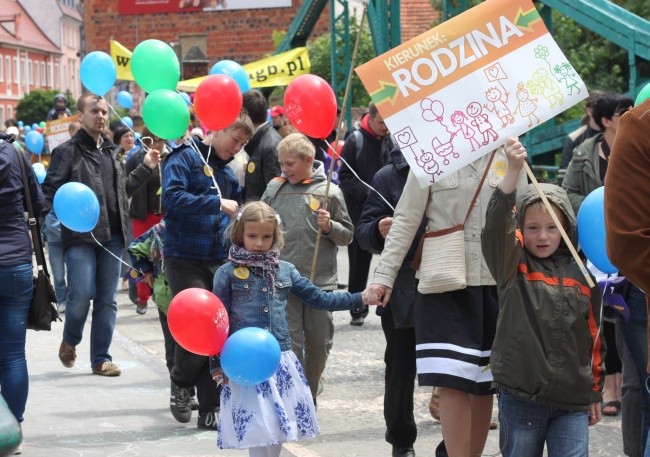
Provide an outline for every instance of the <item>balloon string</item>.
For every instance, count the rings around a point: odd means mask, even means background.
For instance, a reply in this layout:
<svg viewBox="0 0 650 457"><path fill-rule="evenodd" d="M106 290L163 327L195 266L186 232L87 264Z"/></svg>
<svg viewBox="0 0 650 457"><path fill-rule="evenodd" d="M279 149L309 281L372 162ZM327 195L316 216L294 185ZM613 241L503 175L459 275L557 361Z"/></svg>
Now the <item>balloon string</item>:
<svg viewBox="0 0 650 457"><path fill-rule="evenodd" d="M338 153L327 141L324 141L332 152L331 156L333 161L335 160L334 158L336 157L342 161L348 168L357 179L365 186L369 189L376 193L388 206L394 213L395 208L386 200L382 194L370 185L363 181L345 159L340 155Z"/></svg>
<svg viewBox="0 0 650 457"><path fill-rule="evenodd" d="M144 275L144 274L145 273L124 261L123 259L119 257L114 254L99 242L91 231L90 233L94 241L107 252L112 256L118 260L123 264L133 270L138 272L139 274Z"/></svg>
<svg viewBox="0 0 650 457"><path fill-rule="evenodd" d="M197 154L206 167L209 167L211 171L212 167L208 164L207 159L204 159L198 148L191 137L186 134L185 141ZM218 185L214 176L214 171L210 172L210 176L214 184L213 189L216 189L218 196L222 199L222 194L219 186ZM212 138L213 132L209 132L209 148L207 156L209 160L211 152L212 146Z"/></svg>

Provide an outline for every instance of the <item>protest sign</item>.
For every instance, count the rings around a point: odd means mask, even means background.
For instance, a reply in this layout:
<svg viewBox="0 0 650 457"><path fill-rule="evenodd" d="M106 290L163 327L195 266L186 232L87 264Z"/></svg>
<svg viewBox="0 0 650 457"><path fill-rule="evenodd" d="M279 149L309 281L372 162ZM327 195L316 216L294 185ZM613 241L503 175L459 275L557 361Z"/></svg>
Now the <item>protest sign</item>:
<svg viewBox="0 0 650 457"><path fill-rule="evenodd" d="M60 118L46 123L46 129L44 133L47 137L49 150L51 151L58 146L71 138L69 131L69 124L77 120L77 116L67 116L69 117Z"/></svg>
<svg viewBox="0 0 650 457"><path fill-rule="evenodd" d="M508 137L516 137L557 115L587 97L587 89L546 28L531 0L486 0L486 1L366 63L355 70L369 93L422 187L426 187L481 157L504 143ZM496 163L494 167L502 167L505 174L505 163Z"/></svg>

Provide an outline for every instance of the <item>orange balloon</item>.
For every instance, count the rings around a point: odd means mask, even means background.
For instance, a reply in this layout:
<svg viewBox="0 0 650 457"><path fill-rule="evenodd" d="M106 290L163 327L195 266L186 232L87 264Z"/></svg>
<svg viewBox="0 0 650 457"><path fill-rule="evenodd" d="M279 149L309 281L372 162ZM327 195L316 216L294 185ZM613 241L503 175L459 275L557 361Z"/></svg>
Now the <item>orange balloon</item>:
<svg viewBox="0 0 650 457"><path fill-rule="evenodd" d="M189 351L196 354L210 356L219 354L228 336L229 330L229 320L227 312L221 300L209 291L199 288L189 288L178 293L171 301L167 317L169 328L176 342Z"/></svg>

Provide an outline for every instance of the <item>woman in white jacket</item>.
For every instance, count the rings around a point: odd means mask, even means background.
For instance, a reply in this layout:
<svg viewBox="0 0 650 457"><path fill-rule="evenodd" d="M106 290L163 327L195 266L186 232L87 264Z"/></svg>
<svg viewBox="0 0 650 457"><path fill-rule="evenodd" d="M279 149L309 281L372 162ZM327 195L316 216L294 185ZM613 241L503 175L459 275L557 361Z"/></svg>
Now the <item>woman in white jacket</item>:
<svg viewBox="0 0 650 457"><path fill-rule="evenodd" d="M444 441L450 457L475 457L483 452L491 418L493 400L492 377L489 367L489 358L496 327L498 304L495 283L482 257L481 236L488 201L505 174L507 162L503 149L499 147L495 152L484 182L465 224L465 241L464 252L459 252L466 260L466 288L437 294L417 294L415 305L415 321L417 368L419 386L440 386L440 412ZM401 198L395 210L393 222L372 281L366 291L377 304L386 304L390 297L394 280L424 214L428 217L428 231L436 231L462 224L492 154L488 154L426 188L422 189L411 170ZM521 173L519 187L526 185L525 175ZM439 269L445 269L445 264L441 262Z"/></svg>

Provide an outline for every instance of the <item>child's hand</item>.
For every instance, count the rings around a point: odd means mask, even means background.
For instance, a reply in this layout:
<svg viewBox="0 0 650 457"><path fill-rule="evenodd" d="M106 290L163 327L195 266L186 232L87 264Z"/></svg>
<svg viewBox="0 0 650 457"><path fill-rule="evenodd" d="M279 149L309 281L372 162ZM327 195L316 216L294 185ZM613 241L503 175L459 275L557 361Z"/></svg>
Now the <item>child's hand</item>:
<svg viewBox="0 0 650 457"><path fill-rule="evenodd" d="M143 281L151 288L153 289L154 285L154 278L152 272L148 272L144 273Z"/></svg>
<svg viewBox="0 0 650 457"><path fill-rule="evenodd" d="M326 234L330 232L332 228L330 217L330 213L326 210L321 208L317 210L317 224L322 230Z"/></svg>
<svg viewBox="0 0 650 457"><path fill-rule="evenodd" d="M527 157L527 153L526 150L517 138L509 138L506 143L504 148L508 161L508 168L512 168L518 172L522 168L523 164Z"/></svg>
<svg viewBox="0 0 650 457"><path fill-rule="evenodd" d="M392 289L380 284L371 284L362 292L362 297L364 304L372 306L376 305L378 306L385 307L389 301L392 291Z"/></svg>
<svg viewBox="0 0 650 457"><path fill-rule="evenodd" d="M239 209L239 206L237 202L233 200L225 199L221 199L221 211L222 211L228 215L229 217L233 218L236 216Z"/></svg>
<svg viewBox="0 0 650 457"><path fill-rule="evenodd" d="M589 421L588 424L589 426L593 426L601 420L601 406L600 402L595 402L590 405L590 408L588 414Z"/></svg>
<svg viewBox="0 0 650 457"><path fill-rule="evenodd" d="M227 385L228 383L228 379L227 377L221 369L217 369L211 373L212 375L213 380L218 384L216 385Z"/></svg>
<svg viewBox="0 0 650 457"><path fill-rule="evenodd" d="M506 173L500 185L502 192L508 195L515 191L519 179L519 175L526 159L527 153L523 145L519 142L517 138L509 138L504 146L504 150L508 161L508 165Z"/></svg>

